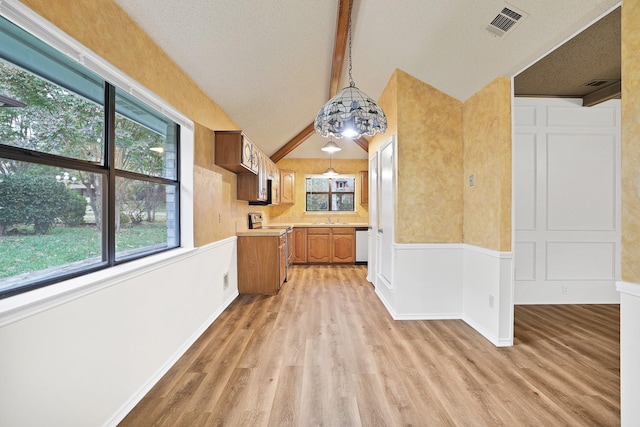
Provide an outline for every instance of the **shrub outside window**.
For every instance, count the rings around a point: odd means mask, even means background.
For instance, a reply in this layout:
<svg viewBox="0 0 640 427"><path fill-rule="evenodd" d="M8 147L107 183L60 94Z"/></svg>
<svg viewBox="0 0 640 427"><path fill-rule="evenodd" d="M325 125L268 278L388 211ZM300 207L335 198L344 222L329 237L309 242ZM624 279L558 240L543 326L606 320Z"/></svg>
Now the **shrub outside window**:
<svg viewBox="0 0 640 427"><path fill-rule="evenodd" d="M310 176L306 176L306 211L311 212L353 212L355 209L355 177L347 175L339 175L334 177Z"/></svg>
<svg viewBox="0 0 640 427"><path fill-rule="evenodd" d="M170 119L29 34L5 19L0 19L0 180L0 299L123 262L179 246L179 126Z"/></svg>

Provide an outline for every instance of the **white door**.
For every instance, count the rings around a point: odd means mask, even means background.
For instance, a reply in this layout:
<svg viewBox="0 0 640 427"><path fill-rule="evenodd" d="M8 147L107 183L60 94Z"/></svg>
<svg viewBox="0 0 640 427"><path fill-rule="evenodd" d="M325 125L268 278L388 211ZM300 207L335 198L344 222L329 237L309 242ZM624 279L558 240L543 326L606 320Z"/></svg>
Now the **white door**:
<svg viewBox="0 0 640 427"><path fill-rule="evenodd" d="M382 146L380 151L379 204L379 222L378 226L379 248L379 255L378 259L379 263L379 278L385 281L388 287L393 287L392 275L393 271L393 265L392 261L393 255L394 227L394 206L395 202L394 179L395 166L394 159L394 137Z"/></svg>
<svg viewBox="0 0 640 427"><path fill-rule="evenodd" d="M368 242L368 261L367 280L375 286L376 284L377 260L377 238L376 236L378 224L378 156L376 152L369 161L369 219Z"/></svg>

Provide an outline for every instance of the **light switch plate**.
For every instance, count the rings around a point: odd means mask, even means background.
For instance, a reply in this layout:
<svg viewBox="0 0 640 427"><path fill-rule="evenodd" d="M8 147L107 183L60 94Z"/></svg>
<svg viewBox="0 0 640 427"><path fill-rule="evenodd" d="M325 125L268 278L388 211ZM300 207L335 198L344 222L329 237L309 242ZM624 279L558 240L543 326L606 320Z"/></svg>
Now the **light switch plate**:
<svg viewBox="0 0 640 427"><path fill-rule="evenodd" d="M470 175L469 178L469 185L471 186L475 186L475 177L474 175Z"/></svg>

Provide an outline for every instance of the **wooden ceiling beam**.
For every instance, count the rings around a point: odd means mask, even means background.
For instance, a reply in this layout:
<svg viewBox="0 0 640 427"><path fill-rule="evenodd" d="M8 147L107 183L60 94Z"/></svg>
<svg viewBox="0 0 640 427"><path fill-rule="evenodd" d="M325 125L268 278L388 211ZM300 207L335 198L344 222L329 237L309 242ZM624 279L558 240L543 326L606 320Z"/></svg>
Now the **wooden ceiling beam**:
<svg viewBox="0 0 640 427"><path fill-rule="evenodd" d="M308 138L315 132L314 123L312 123L309 125L293 138L289 141L270 157L273 162L276 163L283 158L297 147Z"/></svg>
<svg viewBox="0 0 640 427"><path fill-rule="evenodd" d="M333 54L329 95L329 99L336 95L338 91L347 47L349 16L349 6L350 0L339 0L334 48ZM283 158L310 137L314 132L314 124L312 123L285 144L275 153L271 156L271 160L276 162Z"/></svg>
<svg viewBox="0 0 640 427"><path fill-rule="evenodd" d="M336 29L336 33L334 47L330 83L329 100L337 94L340 87L340 80L343 69L346 50L347 49L349 18L350 0L340 0L339 2Z"/></svg>
<svg viewBox="0 0 640 427"><path fill-rule="evenodd" d="M369 142L366 138L361 136L361 137L358 138L353 140L353 142L359 146L366 152L368 152L368 148Z"/></svg>
<svg viewBox="0 0 640 427"><path fill-rule="evenodd" d="M583 96L583 107L591 107L608 100L621 97L621 80L610 85Z"/></svg>

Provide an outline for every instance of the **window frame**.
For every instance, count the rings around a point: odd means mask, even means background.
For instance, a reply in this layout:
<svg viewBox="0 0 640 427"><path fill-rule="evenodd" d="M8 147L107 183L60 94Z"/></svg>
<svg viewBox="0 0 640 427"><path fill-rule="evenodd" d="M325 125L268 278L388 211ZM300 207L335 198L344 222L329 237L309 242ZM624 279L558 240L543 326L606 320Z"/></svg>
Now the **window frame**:
<svg viewBox="0 0 640 427"><path fill-rule="evenodd" d="M86 160L70 158L54 154L40 152L18 147L4 145L0 146L0 157L29 163L77 170L99 174L108 183L102 195L103 201L102 207L106 220L102 228L102 263L92 265L83 269L48 277L42 280L11 288L0 294L0 301L41 288L99 271L168 251L181 247L193 247L193 238L189 236L183 241L184 230L192 230L193 222L183 223L183 218L189 218L189 214L192 210L192 199L182 200L185 188L192 188L193 182L188 177L188 168L186 177L183 181L183 167L193 156L193 148L186 149L187 156L183 157L181 140L183 135L187 135L190 143L193 137L193 123L164 101L131 79L54 26L42 20L33 12L21 4L10 0L0 5L0 16L45 42L49 47L65 54L87 70L96 74L104 80L105 103L104 108L104 162L101 164ZM171 186L175 188L175 217L174 229L176 236L176 245L148 251L116 260L115 235L115 178L125 178ZM116 109L115 100L116 86L147 106L176 124L176 175L175 179L143 174L117 169L113 161L115 150L115 119Z"/></svg>
<svg viewBox="0 0 640 427"><path fill-rule="evenodd" d="M330 213L334 214L339 213L356 213L356 206L357 178L355 174L340 174L333 176L328 176L313 174L305 175L305 213ZM353 197L353 210L332 210L332 194L351 194ZM311 194L328 194L328 210L308 210L308 196ZM329 182L329 191L325 192L310 192L306 191L307 179L327 179ZM354 179L354 192L337 192L333 191L332 185L335 181L334 180L339 178Z"/></svg>

